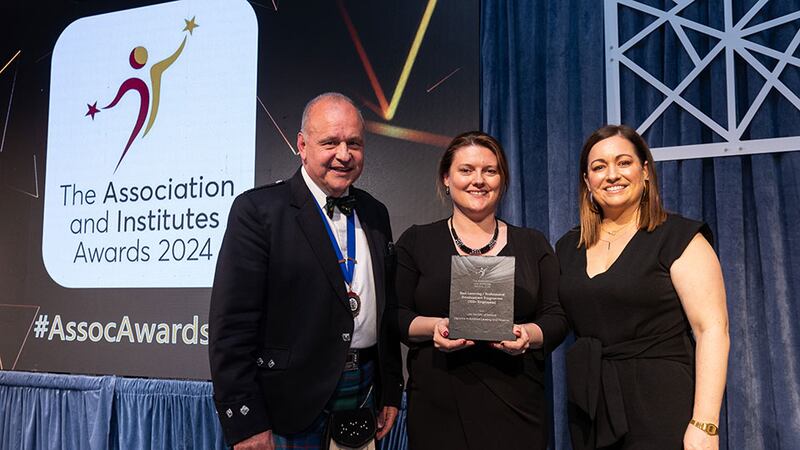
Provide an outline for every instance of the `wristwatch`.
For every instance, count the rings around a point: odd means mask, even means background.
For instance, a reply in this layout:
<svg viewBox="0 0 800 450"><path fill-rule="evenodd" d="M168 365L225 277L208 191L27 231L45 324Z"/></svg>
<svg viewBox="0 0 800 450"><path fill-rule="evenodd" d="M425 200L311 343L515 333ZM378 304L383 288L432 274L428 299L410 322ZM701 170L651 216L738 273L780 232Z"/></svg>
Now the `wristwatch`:
<svg viewBox="0 0 800 450"><path fill-rule="evenodd" d="M712 423L705 423L694 420L696 419L691 419L690 424L698 428L707 434L711 436L717 436L719 431L718 426Z"/></svg>

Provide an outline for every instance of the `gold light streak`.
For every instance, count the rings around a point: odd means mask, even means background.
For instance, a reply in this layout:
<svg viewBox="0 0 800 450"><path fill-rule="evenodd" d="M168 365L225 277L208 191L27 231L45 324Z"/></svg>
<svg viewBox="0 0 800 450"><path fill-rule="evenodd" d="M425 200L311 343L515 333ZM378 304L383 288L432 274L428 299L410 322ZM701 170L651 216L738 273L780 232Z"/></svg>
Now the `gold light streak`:
<svg viewBox="0 0 800 450"><path fill-rule="evenodd" d="M17 57L21 54L21 50L18 50L6 64L0 70L0 74L2 74Z"/></svg>
<svg viewBox="0 0 800 450"><path fill-rule="evenodd" d="M386 120L392 120L398 106L407 82L409 76L425 34L437 2L436 0L430 0L427 6L413 42L393 95L386 114Z"/></svg>
<svg viewBox="0 0 800 450"><path fill-rule="evenodd" d="M406 86L409 77L436 6L437 0L429 0L416 33L407 57L392 96L391 101L387 101L370 61L344 5L343 0L339 0L339 8L354 45L379 103L381 116L388 121L392 120L396 112Z"/></svg>
<svg viewBox="0 0 800 450"><path fill-rule="evenodd" d="M461 66L447 75L439 81L426 90L426 93L429 93L435 89L440 85L451 77L460 70L461 70Z"/></svg>
<svg viewBox="0 0 800 450"><path fill-rule="evenodd" d="M258 102L264 110L275 127L294 155L297 155L298 153L291 144L273 117L259 97L256 96Z"/></svg>
<svg viewBox="0 0 800 450"><path fill-rule="evenodd" d="M436 147L444 148L448 145L451 139L450 137L432 133L390 125L388 124L370 121L365 121L366 128L369 132L393 138L430 145Z"/></svg>

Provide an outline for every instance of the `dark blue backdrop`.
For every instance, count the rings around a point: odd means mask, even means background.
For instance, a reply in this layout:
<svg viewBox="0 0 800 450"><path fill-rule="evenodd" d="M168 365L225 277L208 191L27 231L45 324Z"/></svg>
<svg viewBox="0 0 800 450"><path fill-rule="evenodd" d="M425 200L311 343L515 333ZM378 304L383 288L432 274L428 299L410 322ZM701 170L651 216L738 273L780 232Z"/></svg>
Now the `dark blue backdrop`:
<svg viewBox="0 0 800 450"><path fill-rule="evenodd" d="M800 449L800 349L798 296L800 285L800 212L797 207L800 196L800 152L664 162L656 164L667 209L710 223L725 276L730 322L731 347L727 393L723 407L721 448L740 449ZM523 2L485 1L482 6L482 122L484 130L499 137L510 157L512 185L504 206L504 217L514 223L539 228L554 242L577 222L578 155L583 141L592 131L606 123L605 98L603 2L575 0ZM680 50L673 32L662 29L633 51L648 71L671 87L691 68L688 56ZM680 108L672 107L645 135L652 147L714 141L715 137ZM796 108L773 92L755 118L745 138L800 135L800 122ZM714 116L724 115L726 99L714 88L724 84L724 66L715 65L687 90L686 96ZM566 427L563 346L553 356L555 449L570 448ZM640 121L661 102L629 73L622 77L625 86L634 86L636 95L622 96L623 120ZM723 30L723 1L698 1L684 12L687 17ZM773 31L752 38L783 51L798 32L797 20ZM764 83L755 72L737 66L737 99L752 99ZM751 24L800 9L799 1L786 1L768 3ZM630 37L649 19L626 11L632 20L622 25L621 34ZM781 78L794 92L800 92L797 67L789 67ZM756 1L734 1L734 19L742 16ZM643 2L666 10L681 2L652 0ZM709 44L701 39L695 45L707 51Z"/></svg>
<svg viewBox="0 0 800 450"><path fill-rule="evenodd" d="M800 389L798 284L800 280L800 179L800 156L797 152L658 163L666 207L690 217L705 219L713 228L726 281L732 345L722 427L722 449L800 449ZM512 223L540 228L553 242L576 223L577 156L584 137L606 122L602 2L581 0L485 1L482 6L482 105L484 129L502 139L512 167L512 185L504 206L504 217ZM0 373L0 448L221 448L221 437L207 383ZM672 83L691 62L675 48L675 37L664 31L636 50L651 72ZM716 138L679 109L674 107L645 135L653 146L712 141ZM755 118L749 137L800 135L798 112L779 96L770 95L763 113ZM554 448L569 448L564 412L563 347L553 355ZM720 69L713 69L686 93L717 115L726 101L710 91L721 79ZM700 1L688 12L721 29L722 0ZM632 111L632 121L661 100L643 89L640 95L623 97L623 110ZM736 95L751 99L761 85L757 74L743 70ZM799 30L795 22L759 38L777 46L792 39ZM798 0L768 3L763 16L800 9ZM782 80L798 92L798 69L793 66ZM756 1L734 2L737 18ZM662 9L676 4L670 0L647 0ZM404 447L400 428L389 447ZM625 83L637 83L629 75Z"/></svg>

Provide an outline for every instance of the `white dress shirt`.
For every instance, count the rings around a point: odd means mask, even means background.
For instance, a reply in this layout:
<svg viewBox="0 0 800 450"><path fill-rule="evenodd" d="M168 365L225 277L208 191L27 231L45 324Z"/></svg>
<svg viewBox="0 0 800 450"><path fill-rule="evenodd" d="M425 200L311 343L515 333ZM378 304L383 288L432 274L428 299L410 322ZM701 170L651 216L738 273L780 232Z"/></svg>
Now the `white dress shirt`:
<svg viewBox="0 0 800 450"><path fill-rule="evenodd" d="M356 244L355 251L356 261L352 284L344 287L347 291L351 291L357 294L362 302L359 314L354 319L354 330L351 342L351 348L367 348L377 344L377 306L371 256L366 236L358 218L358 214L354 210ZM327 197L323 190L311 179L304 167L300 169L304 180L320 208L323 210L323 215L335 236L342 255L347 259L347 217L340 212L338 208L334 208L333 218L329 218L324 212L324 207ZM350 193L348 188L344 195Z"/></svg>

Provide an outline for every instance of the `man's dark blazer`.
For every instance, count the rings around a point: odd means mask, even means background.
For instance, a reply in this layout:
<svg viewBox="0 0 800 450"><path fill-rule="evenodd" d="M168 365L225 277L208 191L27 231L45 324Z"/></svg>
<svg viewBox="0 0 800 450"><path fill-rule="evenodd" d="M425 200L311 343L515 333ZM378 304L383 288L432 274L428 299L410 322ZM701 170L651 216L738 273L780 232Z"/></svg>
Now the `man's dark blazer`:
<svg viewBox="0 0 800 450"><path fill-rule="evenodd" d="M253 189L238 196L232 206L225 235L218 258L209 314L209 351L215 403L226 441L230 445L270 428L276 434L298 433L306 429L321 412L333 393L343 371L355 323L348 305L343 277L317 205L299 170L287 181ZM388 213L385 206L364 191L351 187L350 192L357 197L356 211L370 248L376 292L379 353L376 390L379 405L399 406L403 387L399 342L392 327L385 326L384 312L393 297L393 269L395 260Z"/></svg>

